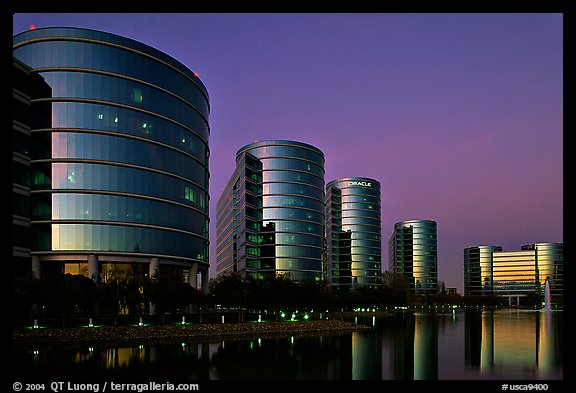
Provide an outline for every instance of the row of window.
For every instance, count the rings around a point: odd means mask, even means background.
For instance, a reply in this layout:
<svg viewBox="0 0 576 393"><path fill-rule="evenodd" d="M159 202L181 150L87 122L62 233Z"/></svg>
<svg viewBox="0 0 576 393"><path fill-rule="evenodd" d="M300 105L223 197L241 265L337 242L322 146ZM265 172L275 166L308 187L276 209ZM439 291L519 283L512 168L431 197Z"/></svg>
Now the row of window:
<svg viewBox="0 0 576 393"><path fill-rule="evenodd" d="M319 262L322 258L323 250L321 246L311 246L279 245L275 245L267 246L263 245L258 248L259 255L263 257L271 257L304 258L317 259Z"/></svg>
<svg viewBox="0 0 576 393"><path fill-rule="evenodd" d="M345 232L350 231L354 233L355 232L378 232L380 231L380 227L379 222L378 224L368 225L345 224L344 224L338 229L340 229Z"/></svg>
<svg viewBox="0 0 576 393"><path fill-rule="evenodd" d="M30 217L31 209L31 199L30 195L26 195L14 192L13 195L13 215L16 215L24 217Z"/></svg>
<svg viewBox="0 0 576 393"><path fill-rule="evenodd" d="M116 133L136 136L166 144L190 154L207 166L209 154L207 143L208 129L203 121L200 128L190 130L164 119L142 112L130 109L107 105L83 102L52 102L52 128L78 128L108 131Z"/></svg>
<svg viewBox="0 0 576 393"><path fill-rule="evenodd" d="M189 208L159 201L121 196L111 195L85 194L70 194L58 193L52 195L52 220L78 220L111 221L137 223L161 226L180 229L196 233L208 237L208 220L205 214ZM34 220L40 217L33 217Z"/></svg>
<svg viewBox="0 0 576 393"><path fill-rule="evenodd" d="M265 195L261 197L261 205L269 207L298 207L307 208L318 211L322 211L323 206L322 202L316 199L309 198L304 196Z"/></svg>
<svg viewBox="0 0 576 393"><path fill-rule="evenodd" d="M140 169L99 164L73 163L52 163L52 189L76 189L109 191L150 196L182 203L195 207L204 212L208 212L208 206L209 197L207 193L196 185L179 179Z"/></svg>
<svg viewBox="0 0 576 393"><path fill-rule="evenodd" d="M381 264L377 263L362 261L348 261L350 262L332 263L332 270L357 270L362 269L377 270L379 273L381 269Z"/></svg>
<svg viewBox="0 0 576 393"><path fill-rule="evenodd" d="M259 183L262 182L262 172L260 171L253 171L247 168L246 169L240 176L239 180L242 181L246 178L255 183Z"/></svg>
<svg viewBox="0 0 576 393"><path fill-rule="evenodd" d="M322 178L323 180L325 171L322 164L317 164L313 162L292 158L272 158L264 157L260 159L262 166L262 170L280 170L284 169L289 170L297 170L314 174Z"/></svg>
<svg viewBox="0 0 576 393"><path fill-rule="evenodd" d="M275 272L276 275L285 274L293 280L301 282L306 281L311 281L316 282L320 281L322 277L322 273L320 269L316 269L314 266L309 269L303 268L302 267L303 271L293 269L287 270L289 269L283 270L279 267ZM311 269L313 271L307 271Z"/></svg>
<svg viewBox="0 0 576 393"><path fill-rule="evenodd" d="M395 246L397 250L401 250L406 249L406 250L413 249L420 249L424 248L435 247L437 243L436 239L422 238L415 238L411 239L405 239L404 242L396 242Z"/></svg>
<svg viewBox="0 0 576 393"><path fill-rule="evenodd" d="M346 278L352 279L358 282L366 282L373 283L374 278L378 278L377 280L379 281L381 277L381 273L380 270L363 270L357 269L359 270L334 270L331 275L339 278L338 282L341 283L346 281Z"/></svg>
<svg viewBox="0 0 576 393"><path fill-rule="evenodd" d="M334 218L332 220L333 225L345 227L351 225L373 225L379 228L374 229L378 232L380 225L380 221L379 217L368 217L350 216L352 217Z"/></svg>
<svg viewBox="0 0 576 393"><path fill-rule="evenodd" d="M335 212L340 212L343 214L346 212L352 212L359 211L363 214L367 212L368 213L380 213L380 206L377 204L361 202L355 202L353 203L347 203L338 205L335 209L333 205L332 208Z"/></svg>
<svg viewBox="0 0 576 393"><path fill-rule="evenodd" d="M381 235L378 233L373 231L369 232L343 232L338 230L333 232L332 233L331 237L338 240L342 239L342 236L346 235L348 240L361 239L372 240L376 240L381 241Z"/></svg>
<svg viewBox="0 0 576 393"><path fill-rule="evenodd" d="M323 188L324 182L323 178L322 178L317 175L310 173L300 171L286 170L264 170L261 172L259 172L260 176L253 176L256 177L255 181L270 182L295 182L304 183L315 186L319 188Z"/></svg>
<svg viewBox="0 0 576 393"><path fill-rule="evenodd" d="M12 136L12 150L14 153L18 153L26 157L31 157L31 140L30 136L22 132L13 129Z"/></svg>
<svg viewBox="0 0 576 393"><path fill-rule="evenodd" d="M436 255L428 255L424 256L418 256L414 259L406 258L396 258L395 262L397 266L412 267L417 268L415 267L422 268L427 266L430 267L435 267L437 259Z"/></svg>
<svg viewBox="0 0 576 393"><path fill-rule="evenodd" d="M338 204L345 203L349 203L360 202L369 203L377 205L380 205L380 194L376 195L371 195L349 194L343 194L342 197L332 197L332 202Z"/></svg>
<svg viewBox="0 0 576 393"><path fill-rule="evenodd" d="M409 225L403 226L396 224L394 228L394 232L397 237L408 235L419 234L437 234L437 226L432 224L428 225L416 226Z"/></svg>
<svg viewBox="0 0 576 393"><path fill-rule="evenodd" d="M12 227L12 246L25 249L30 249L31 245L31 228L28 226L13 224ZM29 258L27 261L27 266L29 266Z"/></svg>
<svg viewBox="0 0 576 393"><path fill-rule="evenodd" d="M265 221L261 224L264 226L266 231L291 232L303 232L322 235L323 233L323 226L318 223L307 222L301 221L279 220L272 221Z"/></svg>
<svg viewBox="0 0 576 393"><path fill-rule="evenodd" d="M412 271L404 269L404 270L400 269L395 271L398 273L402 273L401 272L407 273L414 278L415 281L426 282L424 281L428 278L436 279L437 277L437 271L434 269L428 269L416 270Z"/></svg>
<svg viewBox="0 0 576 393"><path fill-rule="evenodd" d="M332 283L334 285L364 285L362 286L369 285L380 285L381 281L380 277L359 275L363 273L359 272L358 271L358 275L350 276L349 275L343 276L339 275L337 271L333 274Z"/></svg>
<svg viewBox="0 0 576 393"><path fill-rule="evenodd" d="M306 196L317 199L319 202L323 201L323 192L321 188L317 188L313 186L308 185L299 183L262 183L262 194L265 195L275 194L290 195L299 195Z"/></svg>
<svg viewBox="0 0 576 393"><path fill-rule="evenodd" d="M367 247L363 246L361 247L341 246L339 247L333 247L331 251L332 251L332 256L339 256L341 261L345 258L355 257L354 256L366 258L370 255L371 256L377 256L379 259L381 255L381 249L378 247Z"/></svg>
<svg viewBox="0 0 576 393"><path fill-rule="evenodd" d="M115 48L85 43L71 42L44 42L35 43L33 47L22 47L15 50L15 55L34 68L74 68L103 71L144 80L175 93L195 106L204 113L208 113L209 109L207 100L199 89L188 79L173 71L166 73L166 68L159 63L137 55L132 57L128 52ZM155 74L148 72L144 72L149 65L157 67L160 74ZM105 56L107 51L112 51L107 58L98 56L101 54Z"/></svg>
<svg viewBox="0 0 576 393"><path fill-rule="evenodd" d="M117 252L134 253L157 254L193 259L208 262L208 241L197 236L176 232L149 228L109 225L73 224L52 224L52 251L83 252ZM40 247L35 249L42 250Z"/></svg>
<svg viewBox="0 0 576 393"><path fill-rule="evenodd" d="M357 239L335 240L332 241L332 245L334 248L341 247L360 247L358 248L367 247L379 249L381 248L381 241L365 238L355 238Z"/></svg>
<svg viewBox="0 0 576 393"><path fill-rule="evenodd" d="M197 112L190 105L167 93L137 82L107 75L77 72L59 72L54 71L41 73L46 81L52 88L52 97L56 99L60 98L67 99L88 99L125 105L149 111L169 118L199 132L209 129L208 120L208 113ZM201 136L207 138L207 134Z"/></svg>
<svg viewBox="0 0 576 393"><path fill-rule="evenodd" d="M12 148L13 152L24 156L24 159L31 158L37 159L44 158L49 158L50 154L50 135L44 135L46 136L36 135L33 139L29 135L18 130L14 126L12 133ZM49 126L49 122L41 125L45 127ZM34 129L34 126L30 127Z"/></svg>
<svg viewBox="0 0 576 393"><path fill-rule="evenodd" d="M293 157L308 160L323 166L324 162L324 158L323 155L313 150L298 146L278 145L270 145L266 146L261 146L248 149L247 151L251 154L262 159L265 163L263 158L282 157ZM264 164L262 169L268 169L265 164Z"/></svg>
<svg viewBox="0 0 576 393"><path fill-rule="evenodd" d="M374 203L379 203L380 199L381 193L379 188L355 187L356 188L344 189L341 190L341 203L356 201L363 201L363 197L368 199L366 201L371 199Z"/></svg>
<svg viewBox="0 0 576 393"><path fill-rule="evenodd" d="M198 184L203 185L208 182L208 171L203 165L187 156L176 151L142 141L106 135L85 133L65 133L57 132L52 134L52 158L96 160L125 163L160 170L180 176Z"/></svg>
<svg viewBox="0 0 576 393"><path fill-rule="evenodd" d="M285 220L303 220L315 222L321 224L324 218L323 214L315 211L305 209L291 208L268 208L264 207L261 211L262 215L262 220L266 221Z"/></svg>
<svg viewBox="0 0 576 393"><path fill-rule="evenodd" d="M366 261L371 262L381 262L381 255L377 254L369 255L363 254L359 254L351 255L349 254L345 255L333 254L328 257L331 262L349 263L350 262L362 262Z"/></svg>
<svg viewBox="0 0 576 393"><path fill-rule="evenodd" d="M317 261L305 259L287 258L280 258L275 260L275 268L279 270L310 270L321 271L321 262Z"/></svg>
<svg viewBox="0 0 576 393"><path fill-rule="evenodd" d="M204 94L206 89L192 82L193 79L185 76L154 59L120 48L96 43L72 41L59 41L53 40L44 42L37 42L32 45L23 46L14 50L14 55L33 68L56 67L64 67L93 69L120 74L147 81L175 93L193 104L203 111L208 112L208 101ZM168 56L152 48L141 45L141 50L147 53L153 52L155 56L172 64L176 62ZM87 31L76 30L72 34L86 35ZM100 37L101 40L109 40L112 36ZM125 42L123 43L133 47L134 42ZM40 31L34 31L35 36L43 33ZM46 34L55 34L51 28ZM113 37L114 42L119 37ZM186 74L191 74L188 69Z"/></svg>
<svg viewBox="0 0 576 393"><path fill-rule="evenodd" d="M319 247L323 247L323 237L309 234L281 233L264 233L259 235L253 234L247 234L246 239L254 244L265 245L275 245L279 246L284 245L310 245Z"/></svg>
<svg viewBox="0 0 576 393"><path fill-rule="evenodd" d="M395 242L397 246L406 245L410 245L413 241L428 242L436 242L437 238L436 233L430 233L426 234L412 234L396 236L391 239L394 244Z"/></svg>

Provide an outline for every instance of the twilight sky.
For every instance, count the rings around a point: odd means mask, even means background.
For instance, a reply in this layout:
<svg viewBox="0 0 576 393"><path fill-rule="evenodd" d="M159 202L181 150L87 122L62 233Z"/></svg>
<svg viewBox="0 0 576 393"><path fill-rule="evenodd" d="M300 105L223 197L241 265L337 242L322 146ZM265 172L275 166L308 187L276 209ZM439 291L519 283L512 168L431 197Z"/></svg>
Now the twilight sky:
<svg viewBox="0 0 576 393"><path fill-rule="evenodd" d="M558 13L430 13L387 14L337 13L289 14L283 13L149 14L61 14L14 14L13 34L35 27L63 26L91 28L126 36L159 49L198 73L210 95L211 278L215 275L216 203L234 167L236 150L257 140L288 139L310 143L325 152L326 183L336 178L356 176L377 178L382 184L382 240L383 270L388 270L388 242L394 223L409 219L432 219L438 222L438 278L463 293L463 248L483 244L501 245L507 251L519 250L522 245L535 242L563 242L563 15Z"/></svg>

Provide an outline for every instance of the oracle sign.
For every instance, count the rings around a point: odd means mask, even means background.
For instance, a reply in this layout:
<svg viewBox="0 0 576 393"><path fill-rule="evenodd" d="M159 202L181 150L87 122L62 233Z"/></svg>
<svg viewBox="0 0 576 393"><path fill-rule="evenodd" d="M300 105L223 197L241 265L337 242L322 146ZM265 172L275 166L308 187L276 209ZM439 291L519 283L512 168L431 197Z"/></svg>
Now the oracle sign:
<svg viewBox="0 0 576 393"><path fill-rule="evenodd" d="M348 184L348 186L355 186L368 187L372 187L372 183L371 182L361 181L349 181Z"/></svg>

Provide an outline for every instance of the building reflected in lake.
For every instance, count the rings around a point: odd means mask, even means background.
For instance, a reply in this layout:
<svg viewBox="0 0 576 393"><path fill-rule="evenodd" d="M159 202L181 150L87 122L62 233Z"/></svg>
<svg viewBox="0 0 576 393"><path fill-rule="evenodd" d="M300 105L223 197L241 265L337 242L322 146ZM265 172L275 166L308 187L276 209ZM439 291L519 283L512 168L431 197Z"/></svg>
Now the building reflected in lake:
<svg viewBox="0 0 576 393"><path fill-rule="evenodd" d="M470 310L465 312L429 313L404 313L382 318L356 317L357 322L371 326L368 330L317 335L240 338L206 342L185 342L112 346L105 344L72 344L65 346L25 346L15 349L13 363L16 378L31 372L36 375L92 377L95 373L103 377L127 377L132 379L169 378L180 380L419 380L489 379L563 380L563 311L511 310L488 311Z"/></svg>
<svg viewBox="0 0 576 393"><path fill-rule="evenodd" d="M465 332L466 366L483 374L501 375L518 374L525 375L530 378L537 378L546 379L555 377L562 368L562 322L563 312L550 311L507 310L503 311L484 311L480 313L470 313L466 315Z"/></svg>

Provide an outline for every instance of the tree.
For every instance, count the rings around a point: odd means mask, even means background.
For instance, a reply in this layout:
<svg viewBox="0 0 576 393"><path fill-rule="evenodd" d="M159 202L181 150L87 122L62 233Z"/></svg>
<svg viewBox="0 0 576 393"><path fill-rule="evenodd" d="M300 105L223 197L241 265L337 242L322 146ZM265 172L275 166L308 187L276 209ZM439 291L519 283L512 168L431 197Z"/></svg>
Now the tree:
<svg viewBox="0 0 576 393"><path fill-rule="evenodd" d="M182 309L195 302L196 298L196 290L188 283L184 282L179 272L169 269L161 269L153 276L151 280L147 280L144 284L144 289L145 299L154 304L158 311L164 318L165 313L182 311Z"/></svg>
<svg viewBox="0 0 576 393"><path fill-rule="evenodd" d="M438 283L438 293L443 295L446 294L446 288L445 284L441 279Z"/></svg>
<svg viewBox="0 0 576 393"><path fill-rule="evenodd" d="M234 307L245 306L248 295L245 281L243 279L239 273L234 273L230 274L226 274L211 280L209 284L209 291L214 305L220 305L224 307Z"/></svg>

